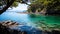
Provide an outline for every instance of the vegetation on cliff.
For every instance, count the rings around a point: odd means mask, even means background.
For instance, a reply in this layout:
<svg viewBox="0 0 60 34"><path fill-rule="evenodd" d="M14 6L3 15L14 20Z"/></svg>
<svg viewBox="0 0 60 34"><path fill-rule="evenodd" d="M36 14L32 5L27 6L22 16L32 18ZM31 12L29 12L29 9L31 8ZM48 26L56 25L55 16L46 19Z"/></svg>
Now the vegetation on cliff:
<svg viewBox="0 0 60 34"><path fill-rule="evenodd" d="M31 3L28 9L29 12L36 12L36 10L39 12L43 11L42 10L46 11L46 14L60 14L60 0L33 0L35 1Z"/></svg>

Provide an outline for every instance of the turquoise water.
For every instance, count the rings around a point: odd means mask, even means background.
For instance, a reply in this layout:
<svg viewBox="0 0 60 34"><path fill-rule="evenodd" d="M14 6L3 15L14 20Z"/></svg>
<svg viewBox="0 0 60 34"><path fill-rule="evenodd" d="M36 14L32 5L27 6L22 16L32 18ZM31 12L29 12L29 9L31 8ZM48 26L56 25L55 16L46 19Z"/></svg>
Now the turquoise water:
<svg viewBox="0 0 60 34"><path fill-rule="evenodd" d="M41 27L46 27L45 28L45 30L49 28L50 30L49 26L50 27L52 27L60 29L60 16L52 16L48 15L48 16L37 14L22 14L14 12L10 12L9 10L9 12L7 11L5 12L4 13L0 15L0 21L5 21L10 20L20 23L25 24L25 25L20 27L18 26L19 29L23 31L27 31L28 34L34 34L32 33L38 34L42 34L42 31L38 29L41 29ZM48 27L46 28L47 25ZM43 29L44 28L42 28L42 29Z"/></svg>
<svg viewBox="0 0 60 34"><path fill-rule="evenodd" d="M40 23L42 24L43 23L47 25L50 26L55 25L53 24L60 25L60 16L49 16L48 14L48 16L36 14L22 14L14 12L6 12L8 11L4 12L4 13L0 15L0 21L10 20L14 21L25 24L26 25L36 27L34 26L39 26L40 28ZM41 22L42 22L42 23L41 23Z"/></svg>
<svg viewBox="0 0 60 34"><path fill-rule="evenodd" d="M17 27L21 30L29 32L27 33L30 34L42 34L42 31L38 29L40 29L44 30L45 29L46 30L47 29L51 30L49 29L54 29L55 28L56 30L56 28L60 29L60 16L45 15L35 14L26 14L16 13L19 12L24 12L28 9L27 8L28 5L23 4L19 4L18 7L14 8L10 10L8 10L2 14L0 16L0 21L6 21L10 20L15 21L15 22L24 24L24 26L19 27L19 26ZM53 28L51 28L52 26ZM25 8L24 9L24 7L25 7Z"/></svg>

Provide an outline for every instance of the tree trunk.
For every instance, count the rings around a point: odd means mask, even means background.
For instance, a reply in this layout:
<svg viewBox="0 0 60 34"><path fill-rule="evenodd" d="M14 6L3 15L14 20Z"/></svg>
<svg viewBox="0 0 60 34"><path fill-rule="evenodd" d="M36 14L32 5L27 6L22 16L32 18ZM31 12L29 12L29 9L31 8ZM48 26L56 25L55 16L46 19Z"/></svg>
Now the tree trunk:
<svg viewBox="0 0 60 34"><path fill-rule="evenodd" d="M4 8L0 10L0 14L1 14L7 10L13 3L15 0L11 0L5 7L2 7Z"/></svg>

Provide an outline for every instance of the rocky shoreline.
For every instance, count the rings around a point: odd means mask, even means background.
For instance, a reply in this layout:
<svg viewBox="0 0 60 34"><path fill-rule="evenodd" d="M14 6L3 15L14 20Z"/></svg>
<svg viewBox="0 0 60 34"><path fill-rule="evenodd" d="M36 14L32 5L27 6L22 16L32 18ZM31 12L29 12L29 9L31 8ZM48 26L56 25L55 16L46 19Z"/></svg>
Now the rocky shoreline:
<svg viewBox="0 0 60 34"><path fill-rule="evenodd" d="M3 34L27 34L27 31L24 31L12 29L11 28L19 26L17 25L22 25L16 22L10 21L3 21L5 22L0 22L0 33ZM46 31L42 31L42 34L60 34L60 30L54 30L50 31L44 30Z"/></svg>
<svg viewBox="0 0 60 34"><path fill-rule="evenodd" d="M23 34L21 33L26 34L25 30L24 32L23 32L19 30L11 29L7 27L2 25L1 23L0 26L0 34Z"/></svg>

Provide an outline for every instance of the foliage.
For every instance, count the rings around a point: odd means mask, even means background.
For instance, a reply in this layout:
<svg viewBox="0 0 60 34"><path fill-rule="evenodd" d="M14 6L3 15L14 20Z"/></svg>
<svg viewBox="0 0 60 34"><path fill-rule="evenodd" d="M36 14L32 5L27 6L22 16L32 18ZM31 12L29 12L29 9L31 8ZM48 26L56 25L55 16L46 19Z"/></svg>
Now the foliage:
<svg viewBox="0 0 60 34"><path fill-rule="evenodd" d="M28 12L29 10L33 12L34 12L38 9L40 9L40 11L44 9L45 8L50 11L56 11L60 10L60 0L35 0L35 1L31 3L29 9L28 7Z"/></svg>
<svg viewBox="0 0 60 34"><path fill-rule="evenodd" d="M12 7L17 7L18 6L18 2L14 2L11 6Z"/></svg>
<svg viewBox="0 0 60 34"><path fill-rule="evenodd" d="M4 12L11 6L11 7L13 6L16 7L18 4L17 2L24 3L27 4L28 0L0 0L0 2L2 2L2 5L1 5L1 3L0 3L0 6L2 6L2 7L0 7L2 9L0 10L0 14L1 14ZM12 6L11 5L12 5Z"/></svg>
<svg viewBox="0 0 60 34"><path fill-rule="evenodd" d="M23 0L25 1L21 0L15 0L15 1L12 5L11 7L15 6L14 7L18 6L18 3L24 3L28 1L29 0ZM0 6L4 4L6 4L12 0L0 0Z"/></svg>
<svg viewBox="0 0 60 34"><path fill-rule="evenodd" d="M29 0L22 1L24 0L15 0L15 1L12 5L11 7L17 7L18 5L18 3L24 3L28 1Z"/></svg>

